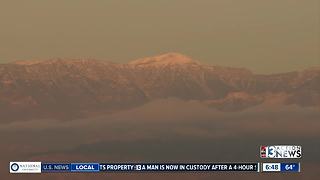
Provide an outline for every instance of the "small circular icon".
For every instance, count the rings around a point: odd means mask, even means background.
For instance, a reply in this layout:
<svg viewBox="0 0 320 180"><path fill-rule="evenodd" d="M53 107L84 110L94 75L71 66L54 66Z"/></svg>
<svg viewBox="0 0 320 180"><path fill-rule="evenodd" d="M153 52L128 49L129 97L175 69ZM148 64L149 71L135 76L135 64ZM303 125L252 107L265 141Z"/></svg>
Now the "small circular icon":
<svg viewBox="0 0 320 180"><path fill-rule="evenodd" d="M11 168L12 171L18 171L19 167L17 163L13 163L10 168Z"/></svg>

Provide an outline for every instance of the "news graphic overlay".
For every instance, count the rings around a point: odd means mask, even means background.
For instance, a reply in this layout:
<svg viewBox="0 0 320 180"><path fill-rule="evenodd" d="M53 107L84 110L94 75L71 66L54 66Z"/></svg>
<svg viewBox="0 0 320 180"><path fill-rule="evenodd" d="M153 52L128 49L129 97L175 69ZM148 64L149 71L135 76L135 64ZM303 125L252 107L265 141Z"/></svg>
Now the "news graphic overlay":
<svg viewBox="0 0 320 180"><path fill-rule="evenodd" d="M302 156L302 147L297 145L272 145L270 146L260 146L260 157L263 158L268 158L285 159L294 159L301 158Z"/></svg>
<svg viewBox="0 0 320 180"><path fill-rule="evenodd" d="M99 172L100 170L100 164L98 163L42 163L42 173L55 173L59 172L63 173L67 172L80 173L86 173Z"/></svg>
<svg viewBox="0 0 320 180"><path fill-rule="evenodd" d="M262 163L262 172L300 172L300 163Z"/></svg>
<svg viewBox="0 0 320 180"><path fill-rule="evenodd" d="M295 162L291 163L284 163L280 162L272 163L52 163L30 162L10 162L9 168L11 173L104 173L119 172L117 173L125 172L127 173L132 172L136 173L137 172L203 172L300 172L301 167L300 164Z"/></svg>
<svg viewBox="0 0 320 180"><path fill-rule="evenodd" d="M42 163L42 169L41 167L42 172L50 172L48 173L53 172L71 172L71 164L63 163Z"/></svg>
<svg viewBox="0 0 320 180"><path fill-rule="evenodd" d="M94 173L101 172L99 173L114 172L167 172L212 172L216 171L237 172L259 172L259 163L168 163L108 163L42 163L42 173L59 173L57 172L65 173L69 172L76 173Z"/></svg>
<svg viewBox="0 0 320 180"><path fill-rule="evenodd" d="M71 172L99 172L100 168L99 163L71 163Z"/></svg>
<svg viewBox="0 0 320 180"><path fill-rule="evenodd" d="M180 163L176 164L154 163L149 164L147 163L140 163L142 164L137 163L131 164L133 163L123 163L119 164L111 163L100 163L100 171L105 172L189 172L205 172L222 171L226 171L230 172L230 171L253 172L259 172L259 163L202 163Z"/></svg>
<svg viewBox="0 0 320 180"><path fill-rule="evenodd" d="M10 162L9 167L9 172L12 173L41 173L41 162Z"/></svg>

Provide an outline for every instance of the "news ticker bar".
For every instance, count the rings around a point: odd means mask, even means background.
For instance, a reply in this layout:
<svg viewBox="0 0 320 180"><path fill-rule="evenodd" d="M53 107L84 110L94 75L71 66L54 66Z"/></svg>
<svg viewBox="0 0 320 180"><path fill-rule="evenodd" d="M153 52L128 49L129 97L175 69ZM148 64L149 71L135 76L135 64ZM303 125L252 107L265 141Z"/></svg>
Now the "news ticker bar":
<svg viewBox="0 0 320 180"><path fill-rule="evenodd" d="M217 172L215 171L224 172L300 172L300 163L176 163L178 164L172 163L52 163L30 162L10 162L9 168L11 173L52 173L65 172L63 173L72 172L88 172L92 173L97 172L161 172Z"/></svg>

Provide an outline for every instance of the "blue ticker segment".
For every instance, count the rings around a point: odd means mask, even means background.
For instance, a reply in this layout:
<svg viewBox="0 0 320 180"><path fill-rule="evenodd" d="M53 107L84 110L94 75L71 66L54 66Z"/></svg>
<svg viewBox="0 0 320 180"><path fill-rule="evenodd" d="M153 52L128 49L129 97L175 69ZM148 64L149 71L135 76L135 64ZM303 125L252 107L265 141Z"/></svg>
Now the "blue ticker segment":
<svg viewBox="0 0 320 180"><path fill-rule="evenodd" d="M99 163L71 163L71 172L99 172L100 168L100 167Z"/></svg>
<svg viewBox="0 0 320 180"><path fill-rule="evenodd" d="M281 172L300 172L300 163L281 163L281 168L280 166Z"/></svg>
<svg viewBox="0 0 320 180"><path fill-rule="evenodd" d="M71 164L61 163L42 163L42 164L41 168L42 172L70 172L71 170Z"/></svg>

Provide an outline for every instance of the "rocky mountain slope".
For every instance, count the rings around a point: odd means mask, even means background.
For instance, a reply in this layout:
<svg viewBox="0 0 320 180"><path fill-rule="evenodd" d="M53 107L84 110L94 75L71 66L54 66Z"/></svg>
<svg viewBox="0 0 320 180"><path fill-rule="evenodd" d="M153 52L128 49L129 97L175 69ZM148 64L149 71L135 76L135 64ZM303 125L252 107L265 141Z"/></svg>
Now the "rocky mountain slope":
<svg viewBox="0 0 320 180"><path fill-rule="evenodd" d="M118 64L90 59L55 59L39 61L21 61L5 64L0 64L0 118L6 120L14 119L47 118L56 117L68 119L125 109L141 105L152 100L166 98L177 98L185 100L198 100L211 107L227 111L240 110L266 102L275 97L282 100L277 102L288 104L296 104L300 106L320 106L320 68L311 68L303 71L269 75L257 75L246 69L204 65L183 55L175 53L169 53L163 55L139 59L126 64Z"/></svg>

